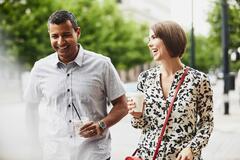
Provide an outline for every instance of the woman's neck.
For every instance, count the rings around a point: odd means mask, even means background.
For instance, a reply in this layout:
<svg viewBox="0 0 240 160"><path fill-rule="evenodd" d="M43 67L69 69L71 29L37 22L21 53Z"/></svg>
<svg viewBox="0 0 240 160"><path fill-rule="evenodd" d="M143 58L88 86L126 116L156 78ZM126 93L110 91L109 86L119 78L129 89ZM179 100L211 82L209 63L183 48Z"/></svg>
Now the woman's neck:
<svg viewBox="0 0 240 160"><path fill-rule="evenodd" d="M168 76L173 76L177 71L182 69L184 65L182 63L180 59L181 58L176 57L178 58L172 58L166 61L161 61L161 73L165 76L170 77Z"/></svg>

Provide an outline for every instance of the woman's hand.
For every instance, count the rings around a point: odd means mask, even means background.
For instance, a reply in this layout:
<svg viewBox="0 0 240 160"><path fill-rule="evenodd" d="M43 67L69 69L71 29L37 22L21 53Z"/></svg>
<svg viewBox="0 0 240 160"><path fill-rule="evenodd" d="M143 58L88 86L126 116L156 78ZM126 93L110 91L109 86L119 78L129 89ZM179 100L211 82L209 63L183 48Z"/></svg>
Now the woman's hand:
<svg viewBox="0 0 240 160"><path fill-rule="evenodd" d="M193 160L193 154L191 148L187 147L188 148L184 148L179 154L176 160Z"/></svg>
<svg viewBox="0 0 240 160"><path fill-rule="evenodd" d="M143 103L143 108L142 112L135 112L134 109L136 108L136 104L135 103L133 100L134 99L129 99L127 100L128 110L129 110L128 113L132 115L134 118L138 118L142 117L143 112L144 108L144 104Z"/></svg>

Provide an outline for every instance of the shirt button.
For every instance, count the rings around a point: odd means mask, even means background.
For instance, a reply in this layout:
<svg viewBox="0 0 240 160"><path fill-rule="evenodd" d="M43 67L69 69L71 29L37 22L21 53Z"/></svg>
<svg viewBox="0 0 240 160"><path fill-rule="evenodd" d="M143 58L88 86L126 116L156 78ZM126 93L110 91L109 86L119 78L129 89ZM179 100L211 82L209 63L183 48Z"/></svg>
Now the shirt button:
<svg viewBox="0 0 240 160"><path fill-rule="evenodd" d="M73 121L69 120L69 124L70 123Z"/></svg>
<svg viewBox="0 0 240 160"><path fill-rule="evenodd" d="M67 76L69 77L70 75L68 72Z"/></svg>
<svg viewBox="0 0 240 160"><path fill-rule="evenodd" d="M67 92L70 92L70 89L67 89Z"/></svg>
<svg viewBox="0 0 240 160"><path fill-rule="evenodd" d="M70 138L74 137L72 136L71 134Z"/></svg>
<svg viewBox="0 0 240 160"><path fill-rule="evenodd" d="M68 107L70 108L71 106L69 103Z"/></svg>

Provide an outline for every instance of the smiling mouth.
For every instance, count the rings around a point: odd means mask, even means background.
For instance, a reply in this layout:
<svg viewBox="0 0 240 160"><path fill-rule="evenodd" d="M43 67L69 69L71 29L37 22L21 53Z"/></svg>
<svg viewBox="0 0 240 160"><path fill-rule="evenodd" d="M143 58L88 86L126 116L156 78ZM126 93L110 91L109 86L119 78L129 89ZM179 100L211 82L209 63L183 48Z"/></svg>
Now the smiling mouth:
<svg viewBox="0 0 240 160"><path fill-rule="evenodd" d="M158 52L158 49L154 48L152 49L151 50L151 51L154 57Z"/></svg>
<svg viewBox="0 0 240 160"><path fill-rule="evenodd" d="M69 46L65 46L63 47L58 47L56 48L60 51L65 51L68 47Z"/></svg>

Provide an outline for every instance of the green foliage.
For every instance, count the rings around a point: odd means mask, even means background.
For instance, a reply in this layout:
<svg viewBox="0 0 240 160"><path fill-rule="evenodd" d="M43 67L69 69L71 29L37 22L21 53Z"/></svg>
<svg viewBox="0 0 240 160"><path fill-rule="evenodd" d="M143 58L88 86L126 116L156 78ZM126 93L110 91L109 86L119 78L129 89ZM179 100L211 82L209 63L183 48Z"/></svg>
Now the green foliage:
<svg viewBox="0 0 240 160"><path fill-rule="evenodd" d="M208 37L206 37L199 35L195 36L195 58L196 68L200 70L206 72L210 70L208 69L215 69L221 67L222 63L222 59L221 36L222 25L221 8L221 1L219 0L215 0L213 1L212 2L213 8L210 13L209 11L208 18L208 22L210 23L211 27L210 33ZM240 23L239 14L240 16L239 2L238 4L233 0L229 4L228 20L229 26L229 49L235 49L240 46L240 42L239 38L240 32ZM185 64L189 64L189 59L190 59L189 55L190 49L190 34L188 33L187 35L188 41L186 49L186 52L183 58L183 61ZM230 66L232 70L236 70L240 68L240 61L234 63L230 61Z"/></svg>
<svg viewBox="0 0 240 160"><path fill-rule="evenodd" d="M240 41L239 37L240 33L240 21L239 17L240 13L240 5L239 1L232 0L230 1L228 0L228 15L229 35L229 49L235 49L239 47L240 47ZM215 0L217 1L212 1L213 9L210 13L209 11L208 20L208 21L211 25L211 29L209 37L209 42L213 47L213 44L218 51L219 49L219 53L218 57L221 57L222 53L221 48L221 34L222 26L221 28L222 22L221 9L221 1L219 0ZM234 70L240 69L240 61L239 61L235 63L230 62L230 67L233 71Z"/></svg>
<svg viewBox="0 0 240 160"><path fill-rule="evenodd" d="M78 18L82 32L80 40L81 44L88 49L101 53L110 57L114 65L119 69L127 69L137 64L141 64L146 61L150 59L148 52L147 46L144 42L144 38L147 32L147 27L143 25L138 24L132 21L127 21L123 18L114 1L110 0L106 0L99 4L97 0L92 0L91 2L82 0L82 1L77 2L73 0L71 3L75 3L72 9Z"/></svg>
<svg viewBox="0 0 240 160"><path fill-rule="evenodd" d="M3 42L1 42L7 49L7 53L13 55L15 59L19 61L26 66L32 65L36 60L43 56L48 54L51 50L49 43L49 39L48 37L46 21L50 13L55 10L55 5L51 5L52 0L30 1L32 0L21 1L17 0L13 1L9 0L5 0L0 5L0 29L4 38Z"/></svg>
<svg viewBox="0 0 240 160"><path fill-rule="evenodd" d="M210 68L214 69L218 67L220 65L221 61L220 56L219 58L220 48L214 46L217 46L212 43L209 43L209 38L204 36L198 35L196 36L195 37L195 68L196 68L207 73ZM188 41L185 53L183 57L183 63L189 65L190 55L190 33L187 33L187 41Z"/></svg>
<svg viewBox="0 0 240 160"><path fill-rule="evenodd" d="M26 66L31 67L36 60L49 54L52 52L50 45L47 29L47 19L54 10L65 9L74 13L78 20L78 22L81 28L81 35L80 42L84 48L92 50L108 56L112 59L113 64L118 68L122 68L126 69L149 60L150 58L146 44L143 42L147 32L147 26L138 24L132 21L127 21L123 19L114 1L110 0L106 0L101 3L97 0L70 0L66 1L50 0L33 1L31 0L17 0L13 1L9 0L4 0L0 5L0 30L4 39L2 43L7 49L7 53L14 56L19 61Z"/></svg>
<svg viewBox="0 0 240 160"><path fill-rule="evenodd" d="M7 49L6 54L12 55L18 61L30 68L35 61L51 53L52 51L47 30L47 20L51 13L60 9L65 9L73 12L76 16L81 29L81 35L80 42L84 48L95 51L110 57L114 65L119 69L128 69L137 64L141 64L151 60L147 45L144 41L144 37L146 37L148 30L147 25L138 24L132 21L126 20L122 17L121 13L113 0L65 0L61 1L57 0L8 0L4 0L0 2L0 43ZM209 37L195 36L196 64L196 68L206 72L211 68L216 68L220 66L222 61L221 36L221 0L212 0L213 9L209 13L208 20L211 25L211 29ZM240 23L239 14L240 16L239 0L229 0L229 20L228 18L230 38L229 39L229 49L235 49L240 46L240 42L239 38L240 32ZM188 40L186 52L183 58L183 63L188 64L189 60L189 53L190 41ZM231 69L235 70L240 68L240 61L234 63L230 62Z"/></svg>

